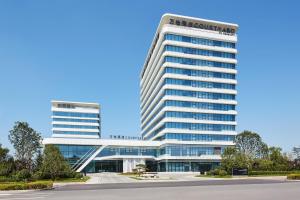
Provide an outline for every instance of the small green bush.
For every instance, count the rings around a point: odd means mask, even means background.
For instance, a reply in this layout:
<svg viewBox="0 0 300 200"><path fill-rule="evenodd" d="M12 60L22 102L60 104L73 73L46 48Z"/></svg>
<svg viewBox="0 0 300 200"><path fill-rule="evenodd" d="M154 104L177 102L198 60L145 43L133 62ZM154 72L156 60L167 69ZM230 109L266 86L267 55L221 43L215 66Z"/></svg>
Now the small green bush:
<svg viewBox="0 0 300 200"><path fill-rule="evenodd" d="M300 173L298 174L291 174L287 175L287 179L292 180L300 180Z"/></svg>
<svg viewBox="0 0 300 200"><path fill-rule="evenodd" d="M33 182L27 182L29 183L23 182L17 182L1 183L0 186L0 190L19 190L36 189L51 189L53 186L53 182L51 181L37 181Z"/></svg>
<svg viewBox="0 0 300 200"><path fill-rule="evenodd" d="M221 169L213 169L215 170L211 170L211 171L207 173L207 175L218 176L226 176L227 174L227 172L225 170Z"/></svg>
<svg viewBox="0 0 300 200"><path fill-rule="evenodd" d="M28 190L29 189L51 189L53 186L53 182L51 181L37 181L35 182L31 182L27 183Z"/></svg>
<svg viewBox="0 0 300 200"><path fill-rule="evenodd" d="M205 173L207 174L206 175L210 176L214 175L212 173L212 171L209 171Z"/></svg>
<svg viewBox="0 0 300 200"><path fill-rule="evenodd" d="M224 170L219 170L219 176L227 176L227 172Z"/></svg>
<svg viewBox="0 0 300 200"><path fill-rule="evenodd" d="M83 178L83 174L79 173L76 173L74 177L74 178L78 179Z"/></svg>
<svg viewBox="0 0 300 200"><path fill-rule="evenodd" d="M30 174L29 170L25 169L21 169L23 170L18 171L15 176L18 181L29 180L27 179L31 178L31 172Z"/></svg>

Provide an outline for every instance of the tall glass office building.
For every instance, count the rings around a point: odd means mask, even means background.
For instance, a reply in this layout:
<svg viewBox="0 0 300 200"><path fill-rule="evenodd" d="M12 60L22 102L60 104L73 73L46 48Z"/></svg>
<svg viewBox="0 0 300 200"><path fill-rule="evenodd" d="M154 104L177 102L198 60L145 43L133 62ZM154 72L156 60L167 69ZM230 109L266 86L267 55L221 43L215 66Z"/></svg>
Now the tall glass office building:
<svg viewBox="0 0 300 200"><path fill-rule="evenodd" d="M191 172L208 171L220 164L221 154L226 147L233 146L236 133L236 93L236 78L237 70L236 49L237 37L236 33L238 26L233 24L170 14L165 14L162 18L155 35L142 70L140 86L141 114L141 132L142 140L121 140L119 136L115 139L106 139L100 138L100 119L99 104L57 101L52 101L53 134L51 138L44 139L43 143L56 145L71 165L74 170L92 172L106 171L121 172L131 172L139 164L145 164L150 171L167 172Z"/></svg>
<svg viewBox="0 0 300 200"><path fill-rule="evenodd" d="M236 93L236 75L237 53L236 46L237 38L236 31L238 26L234 24L176 15L166 14L162 17L142 70L140 86L141 114L141 123L142 137L146 140L171 141L179 141L176 145L166 144L170 157L159 161L161 168L172 172L174 167L184 171L193 169L191 162L204 162L217 163L224 148L229 145L233 145L234 137L236 133Z"/></svg>

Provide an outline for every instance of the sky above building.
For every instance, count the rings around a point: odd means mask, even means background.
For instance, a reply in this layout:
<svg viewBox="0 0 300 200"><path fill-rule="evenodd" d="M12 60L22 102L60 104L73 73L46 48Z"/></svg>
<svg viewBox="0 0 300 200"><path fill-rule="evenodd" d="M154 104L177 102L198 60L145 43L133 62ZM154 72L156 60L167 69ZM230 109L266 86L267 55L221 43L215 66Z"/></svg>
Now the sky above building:
<svg viewBox="0 0 300 200"><path fill-rule="evenodd" d="M110 134L135 136L140 135L139 84L141 71L149 48L161 17L165 12L239 24L238 39L238 97L238 126L237 131L250 130L259 133L267 144L281 147L286 151L290 151L293 146L300 145L300 134L298 126L300 122L300 66L299 62L300 42L299 32L300 4L296 1L236 1L232 0L222 1L182 1L178 0L170 1L157 0L145 1L78 1L74 0L54 1L21 1L12 0L0 2L0 137L0 143L10 148L8 134L15 121L26 121L44 137L51 137L51 100L58 100L96 102L101 103L102 127L102 135L107 138Z"/></svg>

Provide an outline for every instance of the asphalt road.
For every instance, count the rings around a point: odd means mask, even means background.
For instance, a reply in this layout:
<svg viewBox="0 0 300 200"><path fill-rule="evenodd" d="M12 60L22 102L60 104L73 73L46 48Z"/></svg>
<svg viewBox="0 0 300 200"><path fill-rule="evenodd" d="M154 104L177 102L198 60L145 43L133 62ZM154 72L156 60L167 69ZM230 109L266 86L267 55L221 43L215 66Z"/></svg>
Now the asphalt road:
<svg viewBox="0 0 300 200"><path fill-rule="evenodd" d="M10 194L0 194L0 199L15 200L87 200L152 200L156 199L161 200L221 200L276 200L300 200L300 182L292 182L263 180L265 181L257 180L229 180L221 181L206 181L188 182L142 183L120 184L85 185L76 185L57 188L53 190L43 191L38 191Z"/></svg>

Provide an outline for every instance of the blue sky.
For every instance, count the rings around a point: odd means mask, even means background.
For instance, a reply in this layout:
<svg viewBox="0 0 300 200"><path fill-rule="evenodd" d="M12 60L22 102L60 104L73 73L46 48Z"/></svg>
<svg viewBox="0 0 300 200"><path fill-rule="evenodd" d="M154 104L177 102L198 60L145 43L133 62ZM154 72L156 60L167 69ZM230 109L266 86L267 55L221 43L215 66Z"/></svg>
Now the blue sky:
<svg viewBox="0 0 300 200"><path fill-rule="evenodd" d="M170 1L157 0L145 1L78 1L74 0L52 1L0 1L0 135L0 143L11 148L7 136L15 121L26 121L44 136L50 136L50 103L52 99L62 100L99 102L102 107L102 131L104 137L113 134L129 135L136 136L139 132L139 75L149 47L161 16L166 12L235 23L239 24L238 87L238 132L246 129L258 132L268 144L282 147L286 151L290 151L293 145L300 145L300 134L298 125L300 124L300 66L299 57L300 49L299 24L300 14L299 10L300 4L296 1L207 1L182 1L178 0Z"/></svg>

